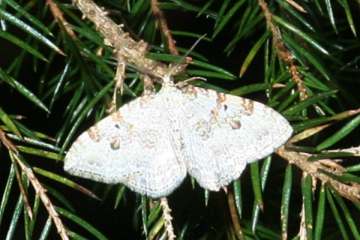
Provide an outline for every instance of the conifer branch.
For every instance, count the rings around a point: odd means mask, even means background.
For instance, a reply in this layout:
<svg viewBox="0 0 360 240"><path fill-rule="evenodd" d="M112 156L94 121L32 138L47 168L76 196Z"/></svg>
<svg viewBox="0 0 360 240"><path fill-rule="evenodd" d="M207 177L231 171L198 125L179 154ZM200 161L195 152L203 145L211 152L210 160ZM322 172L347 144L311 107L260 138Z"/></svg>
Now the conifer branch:
<svg viewBox="0 0 360 240"><path fill-rule="evenodd" d="M177 49L175 44L175 40L173 38L170 30L168 26L166 18L164 14L161 10L158 5L159 5L158 0L151 0L151 6L153 14L157 20L160 26L160 28L166 38L168 43L168 47L171 54L175 55L179 55L179 53Z"/></svg>
<svg viewBox="0 0 360 240"><path fill-rule="evenodd" d="M273 23L272 18L272 14L268 7L267 3L263 0L258 0L259 5L263 11L266 21L268 27L272 34L273 44L279 58L288 66L288 70L294 83L297 85L298 90L300 94L300 100L305 100L308 96L302 77L294 60L294 58L290 51L286 47L283 41L282 42L282 37L280 29Z"/></svg>
<svg viewBox="0 0 360 240"><path fill-rule="evenodd" d="M244 236L239 220L239 216L238 216L235 203L234 196L233 192L231 190L226 194L229 210L231 219L234 229L236 235L239 240L241 240L245 239Z"/></svg>
<svg viewBox="0 0 360 240"><path fill-rule="evenodd" d="M26 210L30 219L33 220L33 214L32 209L30 205L30 203L27 192L24 187L23 184L23 182L18 169L16 165L16 163L14 166L15 170L15 174L19 188L21 194L25 207Z"/></svg>
<svg viewBox="0 0 360 240"><path fill-rule="evenodd" d="M36 177L31 168L25 165L19 158L17 149L13 143L8 139L4 131L0 127L0 141L9 151L10 156L25 174L35 190L36 194L39 196L45 207L49 215L52 219L62 240L70 240L66 232L66 229L61 220L54 206L49 198L46 193L46 191ZM23 188L21 178L19 174L16 169L16 175L20 190L24 200L25 206L28 212L30 218L32 219L33 217L32 211L29 203L25 189Z"/></svg>
<svg viewBox="0 0 360 240"><path fill-rule="evenodd" d="M128 64L134 65L141 73L160 78L162 78L170 73L168 65L150 59L145 56L148 50L148 44L142 40L138 41L134 40L129 34L123 30L123 25L119 25L109 18L104 10L98 6L91 0L74 0L74 4L78 7L85 17L95 24L96 29L103 35L105 44L113 47L118 54L121 54L124 60ZM171 74L175 75L180 72L172 71Z"/></svg>
<svg viewBox="0 0 360 240"><path fill-rule="evenodd" d="M172 223L172 219L173 219L171 215L171 210L168 204L167 198L165 197L164 197L160 199L160 204L162 208L165 230L167 234L168 238L168 240L175 240L176 238L176 234L175 236L174 229Z"/></svg>
<svg viewBox="0 0 360 240"><path fill-rule="evenodd" d="M25 165L19 158L16 154L12 153L11 153L13 157L16 161L18 165L25 174L29 180L33 187L36 193L40 198L47 211L49 215L53 221L57 229L57 231L62 240L69 240L66 229L61 220L54 206L49 198L46 193L46 191L36 177L31 168Z"/></svg>
<svg viewBox="0 0 360 240"><path fill-rule="evenodd" d="M50 11L54 17L55 20L63 27L65 31L72 39L76 39L77 38L76 35L71 26L65 18L64 19L63 13L58 6L53 0L46 0L46 3L49 7Z"/></svg>
<svg viewBox="0 0 360 240"><path fill-rule="evenodd" d="M7 137L5 132L0 128L0 143L4 146L10 151L17 153L18 153L18 151L16 147Z"/></svg>
<svg viewBox="0 0 360 240"><path fill-rule="evenodd" d="M297 152L286 150L284 146L283 146L278 149L276 153L290 163L295 165L303 171L310 175L312 177L318 179L322 182L330 186L339 193L339 194L353 202L360 202L360 184L346 183L342 182L335 177L337 176L341 176L344 171L343 167L335 162L329 159L325 159L316 161L310 161L309 159L312 155L307 153Z"/></svg>

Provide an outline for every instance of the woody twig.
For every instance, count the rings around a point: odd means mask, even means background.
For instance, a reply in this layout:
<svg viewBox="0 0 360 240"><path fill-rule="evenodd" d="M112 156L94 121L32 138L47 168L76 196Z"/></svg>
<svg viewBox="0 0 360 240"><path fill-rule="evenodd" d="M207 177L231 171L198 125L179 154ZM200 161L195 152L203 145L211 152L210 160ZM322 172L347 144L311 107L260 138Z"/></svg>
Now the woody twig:
<svg viewBox="0 0 360 240"><path fill-rule="evenodd" d="M126 64L121 54L117 53L116 54L117 62L116 71L114 79L115 83L115 89L114 87L113 97L112 101L108 110L109 113L112 113L116 111L117 107L117 96L119 91L122 96L123 92L123 87L125 76Z"/></svg>
<svg viewBox="0 0 360 240"><path fill-rule="evenodd" d="M309 161L309 159L312 155L310 154L286 150L284 146L277 150L277 154L286 160L290 163L295 165L315 179L319 179L321 182L330 186L335 190L342 196L352 201L356 202L360 202L360 185L356 184L342 182L331 176L338 176L342 174L344 170L342 166L333 161L329 159L325 159L316 161Z"/></svg>
<svg viewBox="0 0 360 240"><path fill-rule="evenodd" d="M232 191L233 190L228 191L226 198L227 196L228 205L231 219L235 233L238 239L241 240L245 239L244 236L239 220L239 216L238 216L236 208L234 195Z"/></svg>
<svg viewBox="0 0 360 240"><path fill-rule="evenodd" d="M61 220L54 206L49 198L46 193L46 191L36 177L31 168L27 166L21 161L17 155L12 153L13 157L20 168L25 174L29 180L35 190L36 194L39 195L39 196L47 211L49 215L54 223L58 233L62 240L69 240L69 238L67 234L66 229Z"/></svg>
<svg viewBox="0 0 360 240"><path fill-rule="evenodd" d="M34 174L31 168L27 166L20 160L16 146L8 139L4 131L0 127L0 142L8 149L11 159L19 166L21 170L26 176L29 180L35 190L36 194L39 196L47 211L49 215L53 221L62 240L69 240L65 227L62 222L52 203L46 193L46 191L41 184ZM16 176L19 183L19 188L24 200L25 205L30 218L32 218L32 213L25 189L23 188L21 178L19 172L16 172Z"/></svg>
<svg viewBox="0 0 360 240"><path fill-rule="evenodd" d="M170 208L166 197L164 197L160 199L160 204L162 208L163 214L164 223L166 232L168 237L168 240L175 240L176 238L175 234L174 233L174 229L172 223L171 209Z"/></svg>
<svg viewBox="0 0 360 240"><path fill-rule="evenodd" d="M148 44L142 40L136 42L128 33L123 30L123 25L119 25L109 18L104 10L98 6L91 0L74 0L74 4L76 5L86 18L93 22L97 30L103 35L105 44L106 44L114 48L117 53L122 55L124 61L128 64L134 65L139 71L152 77L163 78L170 73L169 66L154 60L145 57L148 50ZM178 75L179 71L171 71L171 75Z"/></svg>
<svg viewBox="0 0 360 240"><path fill-rule="evenodd" d="M50 11L54 17L55 20L63 27L66 32L72 39L76 39L77 38L76 35L71 26L65 18L64 19L63 13L58 6L53 0L46 0L46 3L49 7Z"/></svg>
<svg viewBox="0 0 360 240"><path fill-rule="evenodd" d="M267 3L263 0L258 0L259 5L263 11L266 21L268 27L272 34L273 44L277 52L278 57L288 66L288 69L292 79L296 83L300 96L300 100L305 100L308 96L302 77L298 70L298 66L297 66L291 53L286 47L282 40L282 36L280 30L277 26L273 24L272 18L272 14L268 7Z"/></svg>
<svg viewBox="0 0 360 240"><path fill-rule="evenodd" d="M157 20L163 33L166 38L168 43L168 47L171 54L175 55L179 55L179 53L177 49L175 44L175 40L173 38L170 30L168 26L167 21L164 14L161 10L158 5L159 5L158 0L151 0L151 6L153 14Z"/></svg>
<svg viewBox="0 0 360 240"><path fill-rule="evenodd" d="M14 165L15 172L17 181L19 188L24 204L26 210L30 219L33 220L33 214L32 209L30 205L30 201L29 201L27 192L24 187L23 184L23 182L18 169L16 165Z"/></svg>
<svg viewBox="0 0 360 240"><path fill-rule="evenodd" d="M18 151L16 147L7 137L5 132L0 128L0 143L3 145L10 151L17 153Z"/></svg>
<svg viewBox="0 0 360 240"><path fill-rule="evenodd" d="M138 71L142 74L144 79L152 81L144 82L144 94L147 90L152 88L152 83L153 77L161 79L169 75L174 76L180 73L184 70L184 66L180 65L176 67L169 66L157 61L145 57L148 50L148 44L142 40L138 41L134 40L128 33L123 30L123 25L116 24L112 19L107 16L107 12L98 6L91 0L74 0L74 3L87 19L94 23L97 30L103 35L105 44L113 48L118 62L115 79L116 84L112 106L109 110L113 112L116 99L117 89L120 88L122 94L122 87L125 76L125 65L132 65L136 67ZM172 51L176 49L165 19L156 2L154 2L153 5L155 12L160 16L159 20L163 30L168 39L169 45L169 49Z"/></svg>

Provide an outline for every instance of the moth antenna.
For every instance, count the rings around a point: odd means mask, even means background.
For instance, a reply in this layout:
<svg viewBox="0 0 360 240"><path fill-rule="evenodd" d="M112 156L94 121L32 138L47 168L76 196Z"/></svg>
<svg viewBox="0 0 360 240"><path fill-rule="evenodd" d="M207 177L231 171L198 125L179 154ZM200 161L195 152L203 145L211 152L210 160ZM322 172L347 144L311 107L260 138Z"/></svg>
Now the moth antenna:
<svg viewBox="0 0 360 240"><path fill-rule="evenodd" d="M183 71L186 67L192 60L192 59L189 55L199 43L200 41L206 37L206 34L205 34L201 36L200 36L185 54L177 61L171 64L170 63L170 68L168 74L169 75L171 76L174 75L179 72Z"/></svg>
<svg viewBox="0 0 360 240"><path fill-rule="evenodd" d="M206 78L195 76L196 77L192 77L180 82L176 83L176 87L177 87L181 88L185 86L190 82L198 80L205 81L206 83L207 79Z"/></svg>

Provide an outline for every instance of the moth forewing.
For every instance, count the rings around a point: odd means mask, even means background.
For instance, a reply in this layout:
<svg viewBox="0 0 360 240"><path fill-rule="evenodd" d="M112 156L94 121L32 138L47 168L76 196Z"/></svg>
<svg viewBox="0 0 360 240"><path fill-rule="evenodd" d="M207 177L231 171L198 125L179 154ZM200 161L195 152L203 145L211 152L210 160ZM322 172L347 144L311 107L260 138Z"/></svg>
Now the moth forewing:
<svg viewBox="0 0 360 240"><path fill-rule="evenodd" d="M186 117L184 123L184 134L185 148L190 156L187 160L186 164L189 174L193 176L203 188L217 191L239 177L244 169L246 164L260 159L270 154L287 141L291 135L292 129L287 120L274 110L260 103L244 98L221 93L192 86L188 86L188 89L183 90L183 102L181 105Z"/></svg>
<svg viewBox="0 0 360 240"><path fill-rule="evenodd" d="M74 175L106 183L123 183L131 189L142 194L155 198L167 195L180 185L186 175L186 169L181 155L174 148L168 129L169 123L164 116L166 112L162 103L161 95L140 97L123 106L116 112L110 115L91 127L78 138L71 147L66 156L64 169Z"/></svg>

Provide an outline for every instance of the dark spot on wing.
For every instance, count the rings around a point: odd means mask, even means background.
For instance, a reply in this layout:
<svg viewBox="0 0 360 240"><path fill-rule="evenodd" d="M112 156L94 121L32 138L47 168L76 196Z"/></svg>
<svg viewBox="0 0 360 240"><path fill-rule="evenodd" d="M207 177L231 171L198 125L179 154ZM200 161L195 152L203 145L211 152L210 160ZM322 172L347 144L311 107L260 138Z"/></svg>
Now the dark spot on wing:
<svg viewBox="0 0 360 240"><path fill-rule="evenodd" d="M236 120L232 120L231 122L230 120L230 125L232 128L233 129L238 129L242 126L241 125L240 121Z"/></svg>
<svg viewBox="0 0 360 240"><path fill-rule="evenodd" d="M98 128L97 129L96 125L95 125L91 127L87 130L87 132L90 138L91 139L96 142L99 142L100 140L100 136Z"/></svg>
<svg viewBox="0 0 360 240"><path fill-rule="evenodd" d="M113 139L110 144L111 149L114 150L118 150L120 147L120 140L118 139Z"/></svg>

